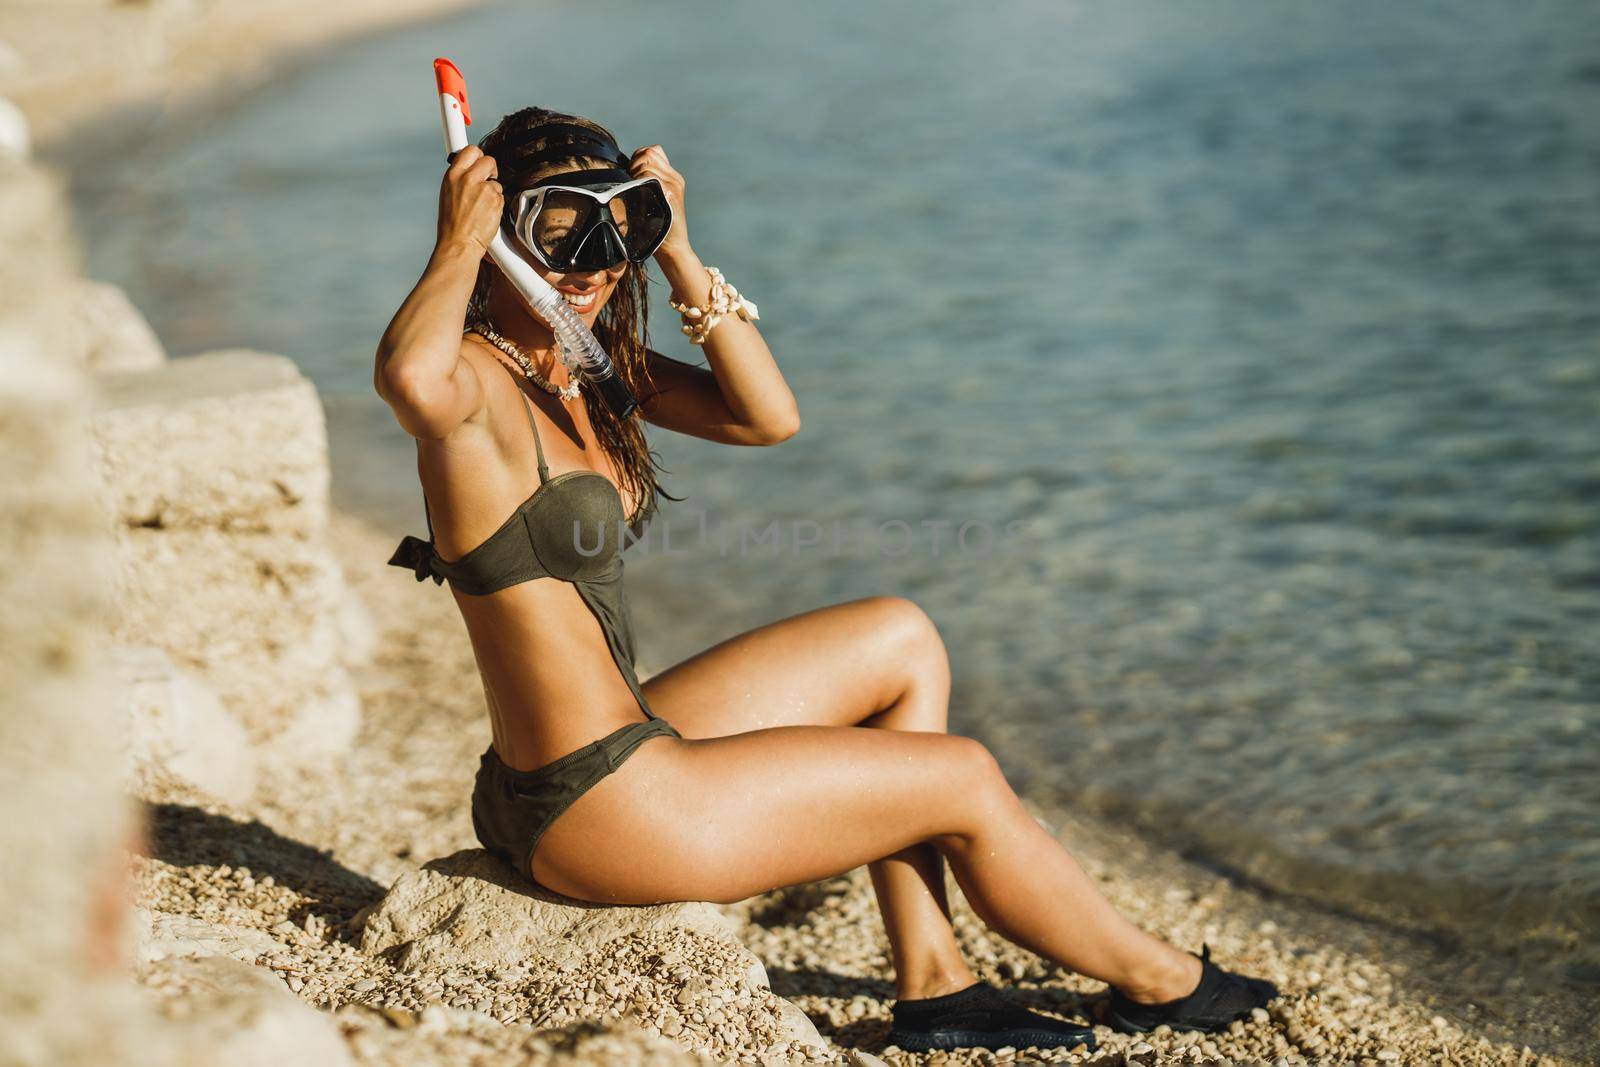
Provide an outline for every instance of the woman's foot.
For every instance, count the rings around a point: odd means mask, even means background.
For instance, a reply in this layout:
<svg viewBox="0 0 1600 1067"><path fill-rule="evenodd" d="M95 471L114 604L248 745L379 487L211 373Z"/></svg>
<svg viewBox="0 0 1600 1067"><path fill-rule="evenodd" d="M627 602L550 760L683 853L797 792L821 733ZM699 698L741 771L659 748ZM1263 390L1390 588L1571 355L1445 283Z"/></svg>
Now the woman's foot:
<svg viewBox="0 0 1600 1067"><path fill-rule="evenodd" d="M893 1025L887 1042L909 1051L963 1048L1070 1048L1081 1045L1089 1052L1097 1047L1091 1030L1023 1008L1011 1000L1005 992L981 980L955 992L935 997L896 1001L892 1007Z"/></svg>
<svg viewBox="0 0 1600 1067"><path fill-rule="evenodd" d="M1259 1007L1263 1007L1278 995L1276 987L1266 980L1230 973L1210 962L1209 945L1203 945L1199 958L1201 969L1198 984L1187 995L1157 1003L1146 1003L1134 999L1113 986L1108 999L1099 1003L1094 1012L1097 1021L1123 1033L1145 1032L1164 1024L1175 1030L1217 1031Z"/></svg>

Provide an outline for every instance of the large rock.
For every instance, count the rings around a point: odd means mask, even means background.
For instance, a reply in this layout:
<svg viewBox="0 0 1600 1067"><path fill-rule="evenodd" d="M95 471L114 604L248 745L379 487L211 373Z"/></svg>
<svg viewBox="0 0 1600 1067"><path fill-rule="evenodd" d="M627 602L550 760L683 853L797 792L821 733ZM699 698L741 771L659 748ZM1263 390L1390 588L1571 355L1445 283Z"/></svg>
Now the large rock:
<svg viewBox="0 0 1600 1067"><path fill-rule="evenodd" d="M223 956L251 965L279 951L282 947L268 935L257 929L208 922L191 916L155 913L143 908L135 908L133 920L138 964L145 965L171 959L195 957Z"/></svg>
<svg viewBox="0 0 1600 1067"><path fill-rule="evenodd" d="M135 812L123 796L111 687L102 669L111 571L109 526L94 481L84 401L89 389L70 357L70 339L64 329L76 276L66 240L64 207L54 182L16 162L0 161L0 330L0 583L0 858L0 1061L71 1066L104 1061L110 1040L141 1040L116 967L124 931L118 928L116 902L127 892L117 875L127 864L119 849L134 829Z"/></svg>
<svg viewBox="0 0 1600 1067"><path fill-rule="evenodd" d="M166 1007L167 1013L189 1023L181 1038L190 1050L205 1049L205 1062L233 1067L282 1067L286 1064L305 1064L320 1067L348 1067L352 1062L341 1035L332 1020L295 997L272 972L221 955L176 957L158 965L153 984L178 990Z"/></svg>
<svg viewBox="0 0 1600 1067"><path fill-rule="evenodd" d="M121 696L124 702L129 756L134 764L152 762L179 778L215 796L233 802L241 802L252 794L257 780L256 756L245 730L225 708L212 688L202 679L176 665L164 650L147 647L118 647L116 656Z"/></svg>
<svg viewBox="0 0 1600 1067"><path fill-rule="evenodd" d="M71 1067L109 1064L191 1067L216 1064L348 1063L342 1044L324 1019L252 971L249 992L231 961L174 964L173 983L188 991L154 1009L155 999L128 981L128 846L137 836L137 812L127 798L123 754L118 751L118 685L107 655L116 574L111 517L103 499L90 445L89 382L82 373L79 343L68 328L81 284L66 235L65 209L54 183L12 161L0 161L0 310L0 514L0 686L0 857L0 1060L7 1064ZM201 943L192 927L159 939L170 946ZM206 934L213 948L243 943ZM192 1027L171 1022L184 1012Z"/></svg>
<svg viewBox="0 0 1600 1067"><path fill-rule="evenodd" d="M212 688L258 749L264 766L321 766L348 750L360 725L360 706L348 669L372 654L371 626L327 546L329 466L322 406L311 383L285 358L247 351L227 351L174 360L151 369L102 375L93 432L106 494L117 518L118 610L114 634L126 646L153 646Z"/></svg>
<svg viewBox="0 0 1600 1067"><path fill-rule="evenodd" d="M738 940L736 923L713 903L687 902L647 906L603 906L557 897L535 888L504 863L483 850L468 850L440 859L400 878L381 901L358 917L362 950L385 957L406 971L444 972L446 986L491 981L530 998L524 1010L531 1026L560 1026L582 1019L628 1018L697 1052L720 1059L806 1057L834 1059L813 1024L797 1006L772 993L761 961Z"/></svg>
<svg viewBox="0 0 1600 1067"><path fill-rule="evenodd" d="M146 370L156 368L167 362L165 349L143 315L120 287L110 283L87 281L80 286L80 312L84 333L84 357L87 367L93 372Z"/></svg>
<svg viewBox="0 0 1600 1067"><path fill-rule="evenodd" d="M737 942L737 926L710 902L687 902L644 907L590 906L543 893L485 850L466 850L435 861L398 879L383 899L362 917L361 944L363 952L385 956L403 970L467 967L480 970L521 966L537 960L557 966L579 959L615 939L640 931L678 929ZM752 953L750 961L758 971L762 964ZM759 985L766 985L764 971L760 971Z"/></svg>
<svg viewBox="0 0 1600 1067"><path fill-rule="evenodd" d="M95 432L112 507L125 525L169 530L186 527L313 536L325 529L328 507L329 472L324 414L314 387L287 358L238 349L182 358L148 369L100 375Z"/></svg>

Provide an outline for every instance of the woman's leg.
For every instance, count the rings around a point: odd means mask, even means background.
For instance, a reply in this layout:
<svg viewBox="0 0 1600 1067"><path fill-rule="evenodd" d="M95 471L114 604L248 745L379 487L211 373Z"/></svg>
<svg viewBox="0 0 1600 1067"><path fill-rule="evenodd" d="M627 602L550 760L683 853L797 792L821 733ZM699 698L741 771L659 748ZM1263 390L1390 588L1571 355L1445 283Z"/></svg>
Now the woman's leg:
<svg viewBox="0 0 1600 1067"><path fill-rule="evenodd" d="M973 907L998 933L1067 967L1116 984L1138 1000L1168 1000L1188 993L1198 976L1198 961L1135 928L1117 915L1075 863L1021 806L989 752L973 740L936 733L812 726L772 726L726 736L688 740L656 739L640 747L621 773L610 776L578 800L547 833L535 857L535 877L575 897L623 903L689 899L738 900L772 888L818 880L930 843L944 853ZM805 647L742 645L754 681L793 670L798 659L806 679L844 676L845 688L873 706L866 718L898 705L869 684L884 628L868 626L837 662L800 655ZM778 688L763 705L759 688L747 683L722 693L733 715L774 716L802 713L811 698ZM684 675L669 672L645 687L653 707L665 716L672 682L685 694ZM705 711L668 717L681 730L715 730Z"/></svg>
<svg viewBox="0 0 1600 1067"><path fill-rule="evenodd" d="M711 738L780 725L866 726L889 730L945 733L947 723L950 672L945 647L931 619L914 602L898 597L871 597L802 614L733 637L652 678L644 687L650 706L687 738ZM937 996L969 985L977 979L961 955L951 923L942 855L923 841L867 864L890 943L899 999Z"/></svg>

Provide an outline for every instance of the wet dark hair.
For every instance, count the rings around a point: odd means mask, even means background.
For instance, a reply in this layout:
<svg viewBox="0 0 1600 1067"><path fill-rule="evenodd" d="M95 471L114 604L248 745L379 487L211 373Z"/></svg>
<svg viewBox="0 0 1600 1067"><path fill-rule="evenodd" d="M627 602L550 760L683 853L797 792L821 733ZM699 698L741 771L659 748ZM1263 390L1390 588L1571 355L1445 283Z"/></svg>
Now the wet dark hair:
<svg viewBox="0 0 1600 1067"><path fill-rule="evenodd" d="M496 161L498 176L505 194L507 227L518 194L543 175L586 166L615 164L583 154L529 165L520 161L575 139L573 132L556 129L541 137L541 128L558 124L580 126L594 131L615 146L614 135L602 125L581 117L537 107L527 107L506 116L479 143L479 147ZM623 381L641 404L656 391L648 369L648 281L642 265L630 262L592 328ZM659 460L648 448L640 417L620 420L592 390L582 390L586 411L602 448L619 472L619 479L645 513L659 496L673 500L682 499L665 492L656 477ZM499 271L486 260L482 263L468 307L467 322L487 318L488 297Z"/></svg>

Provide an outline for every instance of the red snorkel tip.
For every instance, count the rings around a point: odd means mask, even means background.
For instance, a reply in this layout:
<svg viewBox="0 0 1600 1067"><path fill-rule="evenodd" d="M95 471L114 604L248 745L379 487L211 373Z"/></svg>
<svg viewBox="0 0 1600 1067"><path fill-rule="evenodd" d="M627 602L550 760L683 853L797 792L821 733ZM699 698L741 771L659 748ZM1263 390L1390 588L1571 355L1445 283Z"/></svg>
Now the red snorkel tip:
<svg viewBox="0 0 1600 1067"><path fill-rule="evenodd" d="M472 122L464 77L452 61L444 57L437 57L434 62L437 89L440 93L452 96L459 103L464 123L470 126Z"/></svg>

